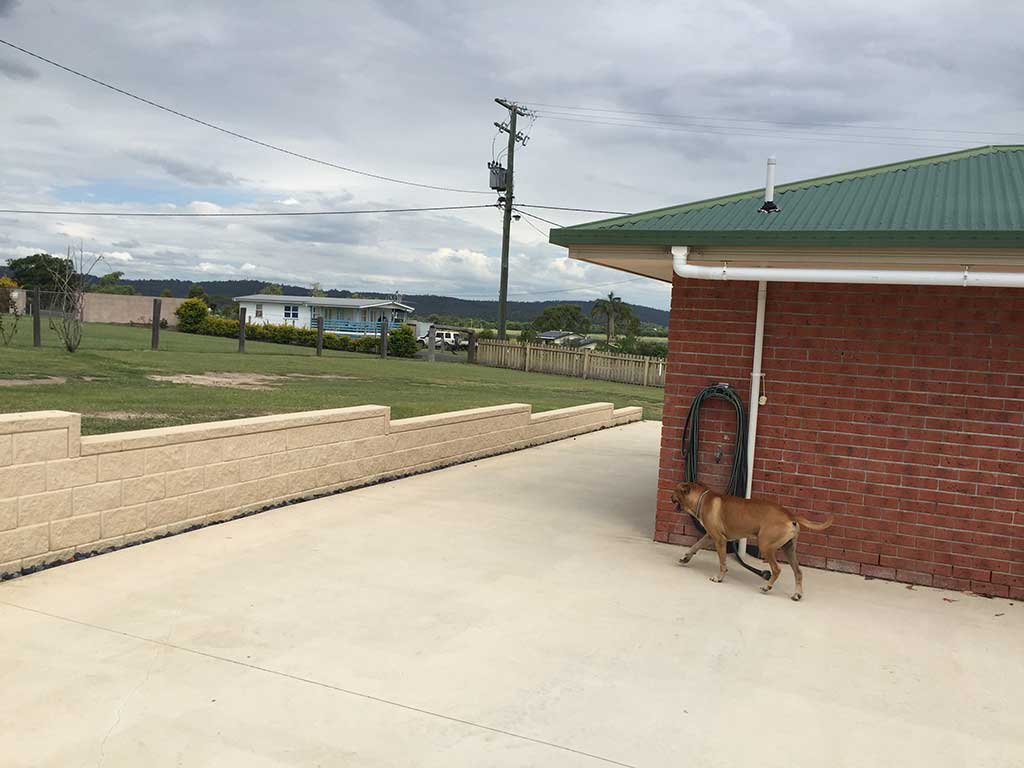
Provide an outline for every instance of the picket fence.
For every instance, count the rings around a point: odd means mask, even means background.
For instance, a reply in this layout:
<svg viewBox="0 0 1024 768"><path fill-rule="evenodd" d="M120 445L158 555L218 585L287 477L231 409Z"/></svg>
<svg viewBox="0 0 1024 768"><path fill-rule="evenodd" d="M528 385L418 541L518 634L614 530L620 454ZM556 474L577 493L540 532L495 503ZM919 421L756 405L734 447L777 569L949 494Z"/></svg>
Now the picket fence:
<svg viewBox="0 0 1024 768"><path fill-rule="evenodd" d="M588 379L601 380L657 387L664 387L665 375L665 359L617 353L570 349L561 346L525 344L487 340L479 340L476 363L482 365L562 375Z"/></svg>

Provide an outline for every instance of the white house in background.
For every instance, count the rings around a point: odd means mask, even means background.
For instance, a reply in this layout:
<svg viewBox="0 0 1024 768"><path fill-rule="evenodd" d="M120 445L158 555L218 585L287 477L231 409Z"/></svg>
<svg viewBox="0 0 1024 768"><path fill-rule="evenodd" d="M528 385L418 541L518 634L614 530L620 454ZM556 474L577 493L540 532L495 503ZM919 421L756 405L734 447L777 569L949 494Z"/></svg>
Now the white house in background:
<svg viewBox="0 0 1024 768"><path fill-rule="evenodd" d="M390 328L401 326L414 308L394 300L370 299L353 299L318 297L256 294L234 297L239 306L246 309L247 323L285 324L303 328L316 328L316 318L323 317L325 331L345 335L358 336L380 333L382 320L387 320Z"/></svg>

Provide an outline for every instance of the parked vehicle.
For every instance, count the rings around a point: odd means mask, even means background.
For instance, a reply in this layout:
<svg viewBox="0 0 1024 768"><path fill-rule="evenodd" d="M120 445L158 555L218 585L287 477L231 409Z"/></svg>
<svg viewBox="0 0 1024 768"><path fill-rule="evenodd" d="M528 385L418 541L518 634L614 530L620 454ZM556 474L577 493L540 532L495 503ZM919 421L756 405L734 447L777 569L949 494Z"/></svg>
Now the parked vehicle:
<svg viewBox="0 0 1024 768"><path fill-rule="evenodd" d="M468 347L468 340L460 333L456 331L444 330L435 330L435 349L443 349L447 351L458 351ZM421 348L428 348L429 332L421 335L418 339Z"/></svg>

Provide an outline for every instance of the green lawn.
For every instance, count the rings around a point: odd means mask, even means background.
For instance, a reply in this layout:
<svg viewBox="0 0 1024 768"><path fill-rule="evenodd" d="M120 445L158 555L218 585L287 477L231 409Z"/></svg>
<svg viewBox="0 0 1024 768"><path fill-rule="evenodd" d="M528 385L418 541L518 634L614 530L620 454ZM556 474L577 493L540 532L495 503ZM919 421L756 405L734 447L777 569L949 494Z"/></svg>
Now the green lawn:
<svg viewBox="0 0 1024 768"><path fill-rule="evenodd" d="M149 351L149 329L96 324L86 325L81 348L74 354L66 353L44 322L43 348L32 348L31 318L23 318L14 344L0 348L0 382L62 376L65 383L0 386L0 412L58 409L83 413L83 434L91 434L286 412L368 404L390 405L395 418L512 402L530 403L538 411L597 401L643 406L646 419L661 419L662 393L660 389L451 363L379 358L369 355L326 351L318 360L312 349L248 341L246 355L237 354L237 341L163 331L160 352ZM151 380L149 376L227 372L289 376L266 384L266 390L248 390Z"/></svg>

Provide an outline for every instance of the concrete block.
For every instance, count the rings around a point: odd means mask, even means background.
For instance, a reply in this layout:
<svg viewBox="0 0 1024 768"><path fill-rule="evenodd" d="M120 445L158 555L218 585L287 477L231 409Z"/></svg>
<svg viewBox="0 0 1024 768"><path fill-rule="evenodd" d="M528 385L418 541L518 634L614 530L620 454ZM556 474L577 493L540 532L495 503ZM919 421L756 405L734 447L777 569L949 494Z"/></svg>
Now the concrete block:
<svg viewBox="0 0 1024 768"><path fill-rule="evenodd" d="M37 411L31 412L0 414L0 435L15 434L64 429L68 429L72 422L73 413L64 411Z"/></svg>
<svg viewBox="0 0 1024 768"><path fill-rule="evenodd" d="M0 499L29 494L46 492L46 466L44 462L34 464L16 465L0 468Z"/></svg>
<svg viewBox="0 0 1024 768"><path fill-rule="evenodd" d="M230 457L226 454L224 441L220 438L203 441L193 442L185 445L186 453L185 467L194 467L199 466L204 467L209 465L223 462L235 457Z"/></svg>
<svg viewBox="0 0 1024 768"><path fill-rule="evenodd" d="M252 480L247 482L232 486L227 489L227 492L232 505L238 507L247 505L258 504L262 499L258 480Z"/></svg>
<svg viewBox="0 0 1024 768"><path fill-rule="evenodd" d="M4 562L0 562L0 577L7 576L15 576L21 573L23 560L13 560L15 561Z"/></svg>
<svg viewBox="0 0 1024 768"><path fill-rule="evenodd" d="M147 456L145 451L122 451L98 456L98 482L137 477L146 474L146 462Z"/></svg>
<svg viewBox="0 0 1024 768"><path fill-rule="evenodd" d="M0 531L4 531L18 527L18 499L14 498L4 500L0 500Z"/></svg>
<svg viewBox="0 0 1024 768"><path fill-rule="evenodd" d="M163 447L149 448L145 450L145 474L154 474L182 469L187 466L187 445L173 445Z"/></svg>
<svg viewBox="0 0 1024 768"><path fill-rule="evenodd" d="M237 462L227 462L209 465L204 468L204 489L210 489L238 484L240 481L240 464Z"/></svg>
<svg viewBox="0 0 1024 768"><path fill-rule="evenodd" d="M121 451L123 444L121 433L113 433L115 434L87 436L80 438L80 456L100 455L108 453Z"/></svg>
<svg viewBox="0 0 1024 768"><path fill-rule="evenodd" d="M515 403L495 406L484 407L409 418L391 421L389 428L389 433L396 433L451 424L469 422L511 416L517 424L524 424L528 422L531 406L527 404L520 404Z"/></svg>
<svg viewBox="0 0 1024 768"><path fill-rule="evenodd" d="M18 526L34 525L68 517L71 515L71 501L72 493L69 489L18 497Z"/></svg>
<svg viewBox="0 0 1024 768"><path fill-rule="evenodd" d="M116 536L104 538L86 543L75 547L75 554L94 554L108 552L123 546L124 540L124 536Z"/></svg>
<svg viewBox="0 0 1024 768"><path fill-rule="evenodd" d="M146 505L147 529L155 529L185 519L188 515L188 496L176 496L178 497L164 499L159 501L151 502Z"/></svg>
<svg viewBox="0 0 1024 768"><path fill-rule="evenodd" d="M68 449L67 456L70 458L78 458L81 454L81 414L73 413L69 417L68 434Z"/></svg>
<svg viewBox="0 0 1024 768"><path fill-rule="evenodd" d="M164 475L165 483L165 496L170 497L183 495L204 490L205 470L202 466L169 472Z"/></svg>
<svg viewBox="0 0 1024 768"><path fill-rule="evenodd" d="M55 550L67 547L72 547L97 541L102 537L101 524L101 514L97 513L67 518L51 522L49 534L50 549Z"/></svg>
<svg viewBox="0 0 1024 768"><path fill-rule="evenodd" d="M286 449L292 450L331 443L335 443L385 434L387 426L386 419L382 417L376 417L350 421L319 424L303 427L292 428L286 431Z"/></svg>
<svg viewBox="0 0 1024 768"><path fill-rule="evenodd" d="M642 407L636 406L630 406L613 410L612 421L612 425L616 426L643 420L643 411Z"/></svg>
<svg viewBox="0 0 1024 768"><path fill-rule="evenodd" d="M72 515L81 515L100 512L108 509L112 509L122 505L121 486L121 481L112 481L105 483L100 483L88 486L80 486L72 490Z"/></svg>
<svg viewBox="0 0 1024 768"><path fill-rule="evenodd" d="M0 435L0 467L7 466L13 463L13 435Z"/></svg>
<svg viewBox="0 0 1024 768"><path fill-rule="evenodd" d="M7 562L44 553L50 549L49 524L45 524L22 527L0 533L0 562Z"/></svg>
<svg viewBox="0 0 1024 768"><path fill-rule="evenodd" d="M50 551L34 556L22 559L22 569L29 569L57 564L71 561L74 557L75 551L73 547Z"/></svg>
<svg viewBox="0 0 1024 768"><path fill-rule="evenodd" d="M101 512L101 531L104 538L118 536L143 530L147 527L147 504L142 504Z"/></svg>
<svg viewBox="0 0 1024 768"><path fill-rule="evenodd" d="M65 459L47 462L46 469L48 490L58 490L96 483L98 478L97 467L97 457L92 456Z"/></svg>
<svg viewBox="0 0 1024 768"><path fill-rule="evenodd" d="M67 428L17 434L13 434L13 461L14 465L68 458L68 433Z"/></svg>
<svg viewBox="0 0 1024 768"><path fill-rule="evenodd" d="M267 455L265 456L255 457L238 462L239 466L239 478L242 482L259 479L268 476L272 474L273 460L273 455Z"/></svg>
<svg viewBox="0 0 1024 768"><path fill-rule="evenodd" d="M126 479L122 483L122 496L121 503L127 506L158 500L165 496L165 475L159 474Z"/></svg>
<svg viewBox="0 0 1024 768"><path fill-rule="evenodd" d="M225 488L218 488L187 495L188 505L188 518L199 517L221 511L232 505Z"/></svg>

